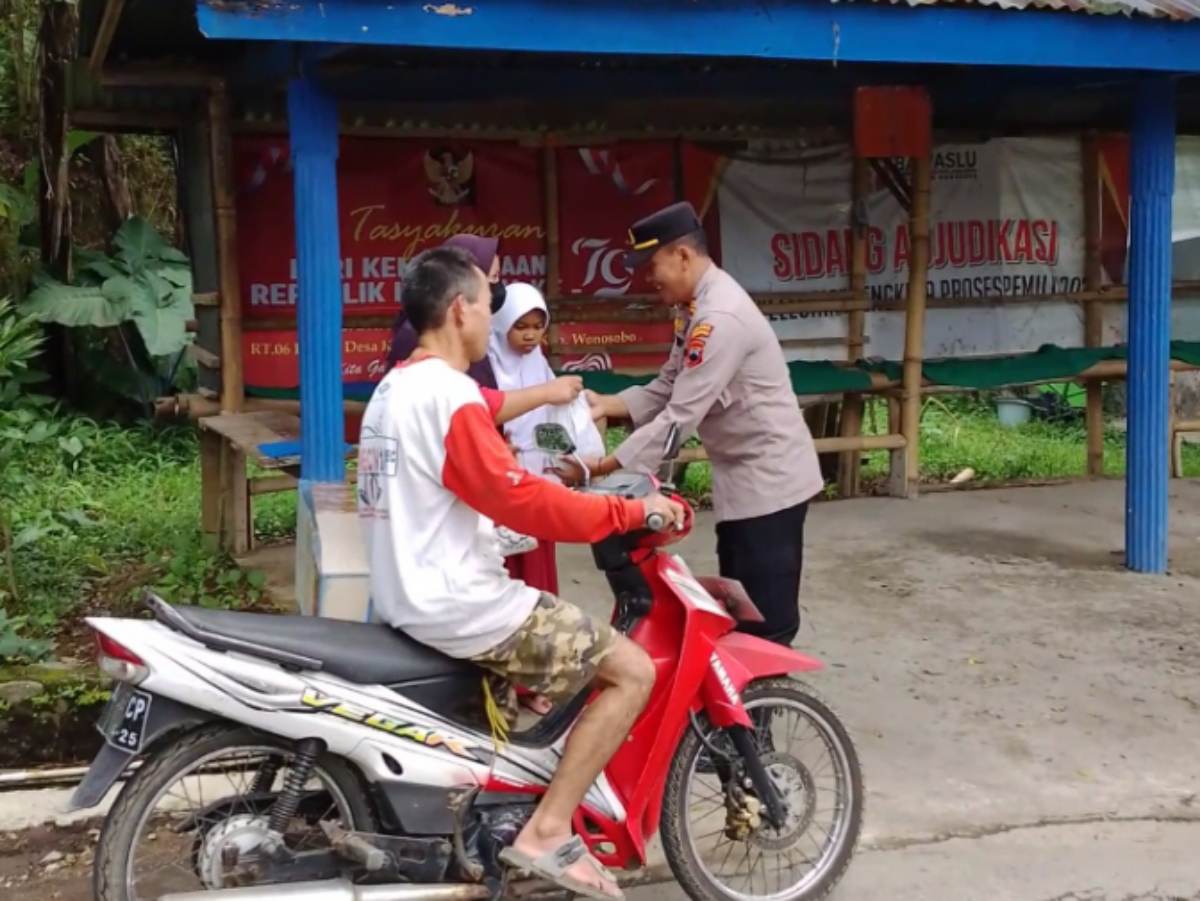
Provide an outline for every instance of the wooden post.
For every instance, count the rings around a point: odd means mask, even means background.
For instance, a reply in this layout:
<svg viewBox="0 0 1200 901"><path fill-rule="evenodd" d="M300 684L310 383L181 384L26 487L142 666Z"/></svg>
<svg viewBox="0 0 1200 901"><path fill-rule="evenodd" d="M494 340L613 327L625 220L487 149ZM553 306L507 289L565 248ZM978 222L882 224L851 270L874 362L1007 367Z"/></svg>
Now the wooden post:
<svg viewBox="0 0 1200 901"><path fill-rule="evenodd" d="M71 218L68 137L70 129L69 94L70 66L77 53L78 15L75 3L53 2L45 5L40 25L38 66L25 67L40 70L40 89L28 97L23 87L17 86L17 104L21 113L27 112L26 101L36 99L39 104L38 156L39 188L38 192L41 260L48 271L62 281L71 282ZM75 357L72 331L63 326L49 325L45 355L56 392L70 400L78 400L81 394L79 370ZM23 24L14 21L16 43L23 53ZM11 4L5 4L8 16L17 16ZM6 293L10 286L0 283L0 293Z"/></svg>
<svg viewBox="0 0 1200 901"><path fill-rule="evenodd" d="M543 186L544 218L546 230L546 277L544 294L547 299L558 298L561 294L560 241L557 156L556 143L552 136L547 136L543 150ZM559 324L552 319L548 330L547 339L551 348L559 347ZM561 355L551 354L551 365L556 370L561 364Z"/></svg>
<svg viewBox="0 0 1200 901"><path fill-rule="evenodd" d="M931 162L930 156L912 158L912 203L909 226L910 238L909 276L907 290L905 342L901 396L901 431L906 441L905 449L892 453L889 493L897 497L916 497L919 481L919 441L923 352L929 254Z"/></svg>
<svg viewBox="0 0 1200 901"><path fill-rule="evenodd" d="M220 514L222 548L235 556L246 553L252 547L252 520L245 455L234 447L228 440L222 440L219 457L221 480L218 507Z"/></svg>
<svg viewBox="0 0 1200 901"><path fill-rule="evenodd" d="M546 287L545 294L548 299L561 297L560 235L559 214L559 188L556 141L552 136L548 136L544 148L544 215L546 226Z"/></svg>
<svg viewBox="0 0 1200 901"><path fill-rule="evenodd" d="M1099 146L1095 134L1084 136L1082 145L1085 242L1084 282L1086 291L1097 291L1101 288L1102 268L1100 249L1100 207ZM1091 477L1101 477L1104 472L1104 428L1102 402L1103 381L1093 379L1086 382L1087 475ZM1103 307L1096 303L1084 304L1085 329L1085 346L1097 347L1102 345Z"/></svg>
<svg viewBox="0 0 1200 901"><path fill-rule="evenodd" d="M241 301L237 256L235 193L230 122L230 100L225 84L219 84L209 95L208 109L214 210L218 265L221 353L221 405L223 413L241 411L244 396Z"/></svg>
<svg viewBox="0 0 1200 901"><path fill-rule="evenodd" d="M221 437L210 431L200 429L201 496L201 520L202 532L219 543L223 532L221 504L220 503L222 482L221 475Z"/></svg>
<svg viewBox="0 0 1200 901"><path fill-rule="evenodd" d="M869 190L869 165L866 158L854 156L852 173L851 242L851 291L854 302L865 305L867 298L866 284L867 266L867 239L868 225L866 213L866 201ZM843 397L839 433L842 438L860 435L862 428L864 400L862 394L847 394ZM858 493L861 452L851 451L841 455L839 470L839 493L841 497L853 497ZM847 329L847 359L851 364L864 356L865 309L854 309L848 314Z"/></svg>

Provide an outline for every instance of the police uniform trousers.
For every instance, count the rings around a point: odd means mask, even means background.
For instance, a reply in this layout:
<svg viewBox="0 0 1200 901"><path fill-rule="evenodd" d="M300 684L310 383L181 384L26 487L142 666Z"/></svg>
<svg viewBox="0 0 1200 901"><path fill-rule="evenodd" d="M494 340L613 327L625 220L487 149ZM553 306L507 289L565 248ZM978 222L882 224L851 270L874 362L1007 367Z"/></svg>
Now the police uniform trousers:
<svg viewBox="0 0 1200 901"><path fill-rule="evenodd" d="M764 617L764 623L741 623L738 630L762 637L789 647L800 628L799 595L803 562L804 530L808 501L764 516L719 522L716 527L718 561L721 576L739 581Z"/></svg>

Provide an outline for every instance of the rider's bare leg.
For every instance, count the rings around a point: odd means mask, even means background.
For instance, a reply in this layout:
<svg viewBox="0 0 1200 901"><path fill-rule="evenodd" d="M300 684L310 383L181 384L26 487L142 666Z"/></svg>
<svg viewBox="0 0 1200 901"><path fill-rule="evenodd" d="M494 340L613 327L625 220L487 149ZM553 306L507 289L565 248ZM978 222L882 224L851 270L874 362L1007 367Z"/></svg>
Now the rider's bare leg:
<svg viewBox="0 0 1200 901"><path fill-rule="evenodd" d="M569 736L556 772L536 810L515 841L514 847L526 855L537 857L560 846L570 838L572 816L592 784L625 739L636 718L647 702L655 681L655 668L644 650L623 636L618 636L613 649L599 664L596 679L599 693L585 711ZM610 893L617 893L617 886L604 878L585 860L580 860L566 871L568 875Z"/></svg>

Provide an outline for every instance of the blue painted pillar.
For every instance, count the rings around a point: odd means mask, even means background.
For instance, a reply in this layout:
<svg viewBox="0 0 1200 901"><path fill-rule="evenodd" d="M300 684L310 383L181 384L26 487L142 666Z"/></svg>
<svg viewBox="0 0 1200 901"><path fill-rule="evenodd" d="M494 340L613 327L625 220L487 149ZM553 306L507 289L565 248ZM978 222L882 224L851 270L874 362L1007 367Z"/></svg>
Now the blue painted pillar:
<svg viewBox="0 0 1200 901"><path fill-rule="evenodd" d="M344 430L342 380L342 296L336 165L338 153L338 123L336 103L309 76L294 78L288 88L288 117L294 185L294 210L298 289L297 305L301 415L302 480L340 483L344 478Z"/></svg>
<svg viewBox="0 0 1200 901"><path fill-rule="evenodd" d="M1174 84L1164 77L1143 81L1136 94L1132 135L1127 407L1128 413L1126 500L1126 566L1136 572L1165 573L1167 566L1168 542L1169 381L1171 313L1172 213L1176 119Z"/></svg>

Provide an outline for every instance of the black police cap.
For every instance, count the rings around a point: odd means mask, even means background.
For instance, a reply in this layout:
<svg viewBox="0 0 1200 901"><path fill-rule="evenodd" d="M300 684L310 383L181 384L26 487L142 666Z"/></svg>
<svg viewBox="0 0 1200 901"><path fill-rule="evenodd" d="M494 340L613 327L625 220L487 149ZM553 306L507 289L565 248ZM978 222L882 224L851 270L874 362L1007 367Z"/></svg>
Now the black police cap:
<svg viewBox="0 0 1200 901"><path fill-rule="evenodd" d="M629 249L624 256L624 264L630 272L647 262L660 247L702 230L702 225L692 204L685 201L671 205L633 224L629 232Z"/></svg>

